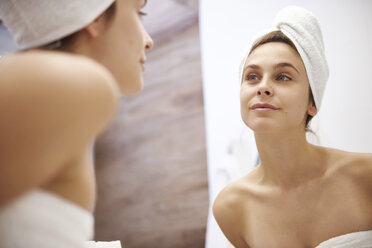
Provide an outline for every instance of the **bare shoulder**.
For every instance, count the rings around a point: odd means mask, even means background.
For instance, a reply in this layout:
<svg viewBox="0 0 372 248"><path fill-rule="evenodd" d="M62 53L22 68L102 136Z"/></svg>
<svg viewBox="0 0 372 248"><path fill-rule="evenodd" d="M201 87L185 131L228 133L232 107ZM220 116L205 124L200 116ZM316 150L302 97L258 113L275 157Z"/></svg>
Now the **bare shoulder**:
<svg viewBox="0 0 372 248"><path fill-rule="evenodd" d="M350 174L358 182L362 185L368 188L371 194L372 192L372 154L364 153L350 153L350 158L349 162L345 167L346 172Z"/></svg>
<svg viewBox="0 0 372 248"><path fill-rule="evenodd" d="M248 200L247 198L249 194L249 189L246 188L246 184L245 179L241 179L230 184L223 188L216 198L213 205L213 213L216 220L221 229L225 235L235 247L248 247L243 237L245 222L248 214L246 206Z"/></svg>
<svg viewBox="0 0 372 248"><path fill-rule="evenodd" d="M71 86L93 88L98 86L103 87L107 87L113 92L117 91L115 82L112 76L103 66L89 58L82 56L59 52L39 51L29 51L31 52L18 53L3 57L0 61L0 72L2 76L0 87L20 86L25 87L40 87L45 86L44 90L49 89L46 87L63 87L67 88ZM61 85L58 83L64 83Z"/></svg>
<svg viewBox="0 0 372 248"><path fill-rule="evenodd" d="M118 95L115 81L111 75L104 67L89 59L79 56L60 53L35 51L22 53L3 57L0 61L0 127L0 204L32 187L37 187L51 179L72 159L84 152L95 137L99 134L112 118L118 104Z"/></svg>
<svg viewBox="0 0 372 248"><path fill-rule="evenodd" d="M58 52L36 51L32 51L8 56L0 60L0 98L5 100L0 103L2 108L6 108L9 113L16 108L22 112L22 117L27 117L28 113L22 111L31 108L35 111L40 110L43 114L44 121L48 114L54 115L53 111L48 111L50 107L54 106L54 112L60 113L56 116L49 116L57 118L60 122L65 118L71 117L70 114L82 113L86 116L92 118L96 118L98 123L100 119L105 119L110 118L118 103L118 90L114 79L111 75L104 67L90 59L81 56ZM36 119L35 113L31 113Z"/></svg>
<svg viewBox="0 0 372 248"><path fill-rule="evenodd" d="M359 153L343 151L340 150L330 149L333 159L331 160L335 161L336 166L335 167L338 174L349 178L354 181L359 185L366 190L370 191L372 194L372 154L368 153Z"/></svg>
<svg viewBox="0 0 372 248"><path fill-rule="evenodd" d="M233 182L222 189L217 196L214 202L213 206L213 210L216 217L225 217L226 215L227 214L232 215L239 214L238 211L240 210L242 202L241 201L241 194L242 192L241 187L238 182ZM219 215L222 213L224 215Z"/></svg>

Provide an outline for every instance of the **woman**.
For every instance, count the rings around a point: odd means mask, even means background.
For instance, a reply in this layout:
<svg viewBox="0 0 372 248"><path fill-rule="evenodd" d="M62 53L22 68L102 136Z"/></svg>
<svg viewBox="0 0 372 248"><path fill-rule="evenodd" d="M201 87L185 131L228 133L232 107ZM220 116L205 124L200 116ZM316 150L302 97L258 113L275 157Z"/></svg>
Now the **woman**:
<svg viewBox="0 0 372 248"><path fill-rule="evenodd" d="M141 24L142 9L146 0L120 0L36 1L2 0L0 4L0 18L9 29L22 51L0 58L0 65L0 156L0 247L83 247L86 240L92 239L93 223L92 212L95 200L95 178L90 156L90 148L94 139L104 128L112 118L117 107L120 94L133 94L142 90L142 74L146 60L145 51L151 49L153 42Z"/></svg>
<svg viewBox="0 0 372 248"><path fill-rule="evenodd" d="M302 8L291 6L280 11L274 21L274 29L261 33L250 47L241 67L241 115L245 124L253 130L261 161L260 165L242 178L224 188L215 200L213 208L214 215L221 229L233 245L240 248L257 247L372 247L372 154L357 154L313 145L307 142L306 135L307 124L320 108L323 93L328 74L321 31L318 23L313 14Z"/></svg>

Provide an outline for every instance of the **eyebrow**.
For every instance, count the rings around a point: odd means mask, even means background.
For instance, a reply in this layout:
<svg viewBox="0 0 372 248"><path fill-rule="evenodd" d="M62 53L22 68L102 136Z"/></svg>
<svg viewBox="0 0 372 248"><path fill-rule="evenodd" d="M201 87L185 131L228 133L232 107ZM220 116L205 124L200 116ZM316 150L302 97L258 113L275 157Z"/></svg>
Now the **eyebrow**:
<svg viewBox="0 0 372 248"><path fill-rule="evenodd" d="M275 69L285 67L290 67L294 69L298 74L299 72L299 71L296 67L289 63L283 62L281 63L279 63L274 66ZM255 64L249 64L244 68L243 72L245 72L248 68L255 69L260 69L260 66L259 66Z"/></svg>
<svg viewBox="0 0 372 248"><path fill-rule="evenodd" d="M142 8L145 7L146 3L147 5L147 0L144 0L144 5L143 3Z"/></svg>
<svg viewBox="0 0 372 248"><path fill-rule="evenodd" d="M299 70L293 65L289 63L287 63L283 62L285 63L280 63L275 66L275 68L287 67L291 67L292 68L298 73L299 73Z"/></svg>
<svg viewBox="0 0 372 248"><path fill-rule="evenodd" d="M253 69L260 69L260 67L258 65L254 64L249 64L244 68L243 72L244 72L248 69L250 68Z"/></svg>

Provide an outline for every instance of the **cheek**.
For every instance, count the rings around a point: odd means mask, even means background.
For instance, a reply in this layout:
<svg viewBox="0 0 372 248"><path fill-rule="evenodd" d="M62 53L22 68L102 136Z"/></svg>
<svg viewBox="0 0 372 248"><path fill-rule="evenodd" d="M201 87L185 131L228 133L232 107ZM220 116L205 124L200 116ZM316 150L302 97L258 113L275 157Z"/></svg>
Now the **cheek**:
<svg viewBox="0 0 372 248"><path fill-rule="evenodd" d="M246 106L248 102L250 97L248 96L250 95L248 90L244 88L246 87L242 86L240 90L240 103L241 107Z"/></svg>
<svg viewBox="0 0 372 248"><path fill-rule="evenodd" d="M249 105L251 101L255 94L254 95L254 90L251 88L246 87L248 86L242 86L240 92L240 101L241 113L243 116L244 119L244 115L248 112Z"/></svg>
<svg viewBox="0 0 372 248"><path fill-rule="evenodd" d="M291 115L294 117L292 118L297 118L302 120L305 115L307 115L308 107L308 94L304 93L302 95L302 93L297 95L291 96L286 98L286 104L289 110L290 108L291 110Z"/></svg>
<svg viewBox="0 0 372 248"><path fill-rule="evenodd" d="M127 29L125 33L126 36L130 37L131 42L136 46L142 46L144 38L143 37L143 32L144 34L142 23L139 17L138 17L136 13L130 20L126 23Z"/></svg>

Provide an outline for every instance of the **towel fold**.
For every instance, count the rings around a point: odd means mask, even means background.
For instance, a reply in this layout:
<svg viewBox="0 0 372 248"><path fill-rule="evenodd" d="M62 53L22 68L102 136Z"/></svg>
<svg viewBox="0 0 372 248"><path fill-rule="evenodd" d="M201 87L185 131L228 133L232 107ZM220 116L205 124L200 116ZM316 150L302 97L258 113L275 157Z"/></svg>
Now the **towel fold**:
<svg viewBox="0 0 372 248"><path fill-rule="evenodd" d="M334 247L341 248L371 248L372 246L372 230L368 230L368 231L355 232L335 237L323 242L317 246L315 247L318 248L336 248Z"/></svg>
<svg viewBox="0 0 372 248"><path fill-rule="evenodd" d="M90 23L107 9L115 0L81 0L77 1L71 0L58 1L42 0L0 0L0 18L13 36L20 49L26 49L45 45L58 40L71 34L81 29Z"/></svg>
<svg viewBox="0 0 372 248"><path fill-rule="evenodd" d="M93 235L93 227L94 221L92 213L69 201L59 196L43 190L36 189L26 193L0 209L0 247L5 247L54 248L79 248L84 247L85 241L91 239Z"/></svg>
<svg viewBox="0 0 372 248"><path fill-rule="evenodd" d="M120 241L108 241L110 242L104 241L87 241L86 243L86 247L84 248L122 248L121 243Z"/></svg>

